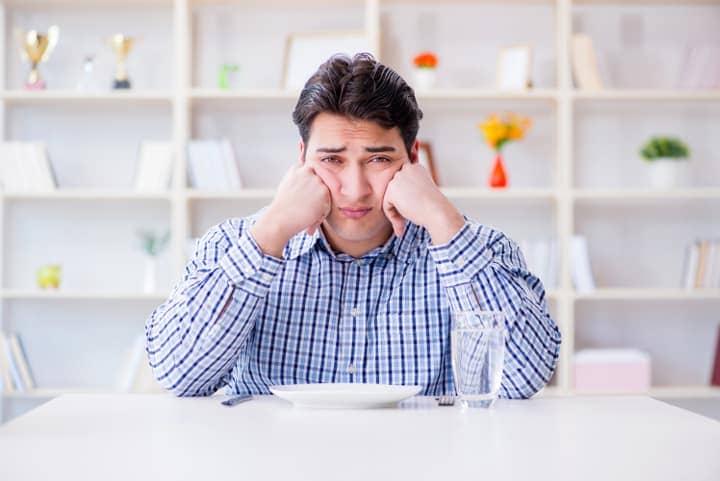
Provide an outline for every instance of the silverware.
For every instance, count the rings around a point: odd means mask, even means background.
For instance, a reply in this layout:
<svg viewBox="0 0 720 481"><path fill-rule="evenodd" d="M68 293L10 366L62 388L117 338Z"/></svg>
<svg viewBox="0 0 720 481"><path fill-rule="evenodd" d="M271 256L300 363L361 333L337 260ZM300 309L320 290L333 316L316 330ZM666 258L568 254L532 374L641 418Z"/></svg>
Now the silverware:
<svg viewBox="0 0 720 481"><path fill-rule="evenodd" d="M226 406L231 407L243 402L253 399L252 395L246 394L242 394L244 395L239 395L228 399L221 402L222 405Z"/></svg>
<svg viewBox="0 0 720 481"><path fill-rule="evenodd" d="M455 396L449 395L442 395L437 398L439 407L440 406L453 406L455 401Z"/></svg>

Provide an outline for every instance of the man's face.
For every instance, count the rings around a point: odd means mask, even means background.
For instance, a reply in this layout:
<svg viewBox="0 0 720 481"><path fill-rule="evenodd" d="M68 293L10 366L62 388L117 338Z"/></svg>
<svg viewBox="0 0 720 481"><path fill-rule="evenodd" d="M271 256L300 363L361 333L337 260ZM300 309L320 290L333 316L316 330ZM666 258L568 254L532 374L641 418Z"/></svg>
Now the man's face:
<svg viewBox="0 0 720 481"><path fill-rule="evenodd" d="M382 204L387 185L402 165L410 161L398 128L386 129L371 121L355 120L339 115L324 112L317 115L312 123L307 145L300 144L301 152L306 162L329 188L332 200L332 208L323 225L326 236L334 248L354 256L358 256L385 242L392 232L391 224L383 213ZM412 149L411 156L414 163L417 159L417 141Z"/></svg>

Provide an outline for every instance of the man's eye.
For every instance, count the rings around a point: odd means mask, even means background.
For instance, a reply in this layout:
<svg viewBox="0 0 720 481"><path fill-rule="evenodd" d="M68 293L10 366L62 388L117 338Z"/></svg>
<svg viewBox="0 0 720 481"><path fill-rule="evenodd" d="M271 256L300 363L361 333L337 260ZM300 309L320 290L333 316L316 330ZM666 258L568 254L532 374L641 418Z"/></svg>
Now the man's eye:
<svg viewBox="0 0 720 481"><path fill-rule="evenodd" d="M373 162L381 162L379 163L387 162L391 162L391 159L387 157L381 156L377 157L374 157L370 160Z"/></svg>
<svg viewBox="0 0 720 481"><path fill-rule="evenodd" d="M321 162L328 163L339 163L340 161L337 157L331 156L327 157L320 158Z"/></svg>

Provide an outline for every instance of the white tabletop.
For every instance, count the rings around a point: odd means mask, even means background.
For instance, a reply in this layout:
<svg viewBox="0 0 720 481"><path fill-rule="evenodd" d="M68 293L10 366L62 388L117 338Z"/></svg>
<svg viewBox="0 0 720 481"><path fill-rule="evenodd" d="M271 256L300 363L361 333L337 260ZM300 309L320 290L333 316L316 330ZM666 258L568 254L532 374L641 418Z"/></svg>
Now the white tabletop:
<svg viewBox="0 0 720 481"><path fill-rule="evenodd" d="M720 480L720 423L646 397L544 398L527 401L499 401L492 410L464 410L459 407L437 407L431 398L415 398L394 409L370 410L302 410L273 397L263 397L229 408L218 404L223 397L177 399L167 395L68 395L56 399L0 428L0 480L58 479L287 480L483 480Z"/></svg>

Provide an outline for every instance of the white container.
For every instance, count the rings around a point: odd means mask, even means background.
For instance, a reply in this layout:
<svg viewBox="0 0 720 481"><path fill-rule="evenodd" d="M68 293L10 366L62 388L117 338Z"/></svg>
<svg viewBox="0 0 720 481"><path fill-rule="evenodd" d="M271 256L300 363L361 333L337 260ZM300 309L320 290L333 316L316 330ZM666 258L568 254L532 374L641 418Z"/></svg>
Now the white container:
<svg viewBox="0 0 720 481"><path fill-rule="evenodd" d="M436 72L434 68L416 68L413 72L413 77L414 83L413 87L417 90L428 90L434 87L436 80Z"/></svg>
<svg viewBox="0 0 720 481"><path fill-rule="evenodd" d="M649 171L650 183L653 188L664 189L687 186L689 179L689 162L685 159L679 160L663 158L659 158L652 161L647 162Z"/></svg>

